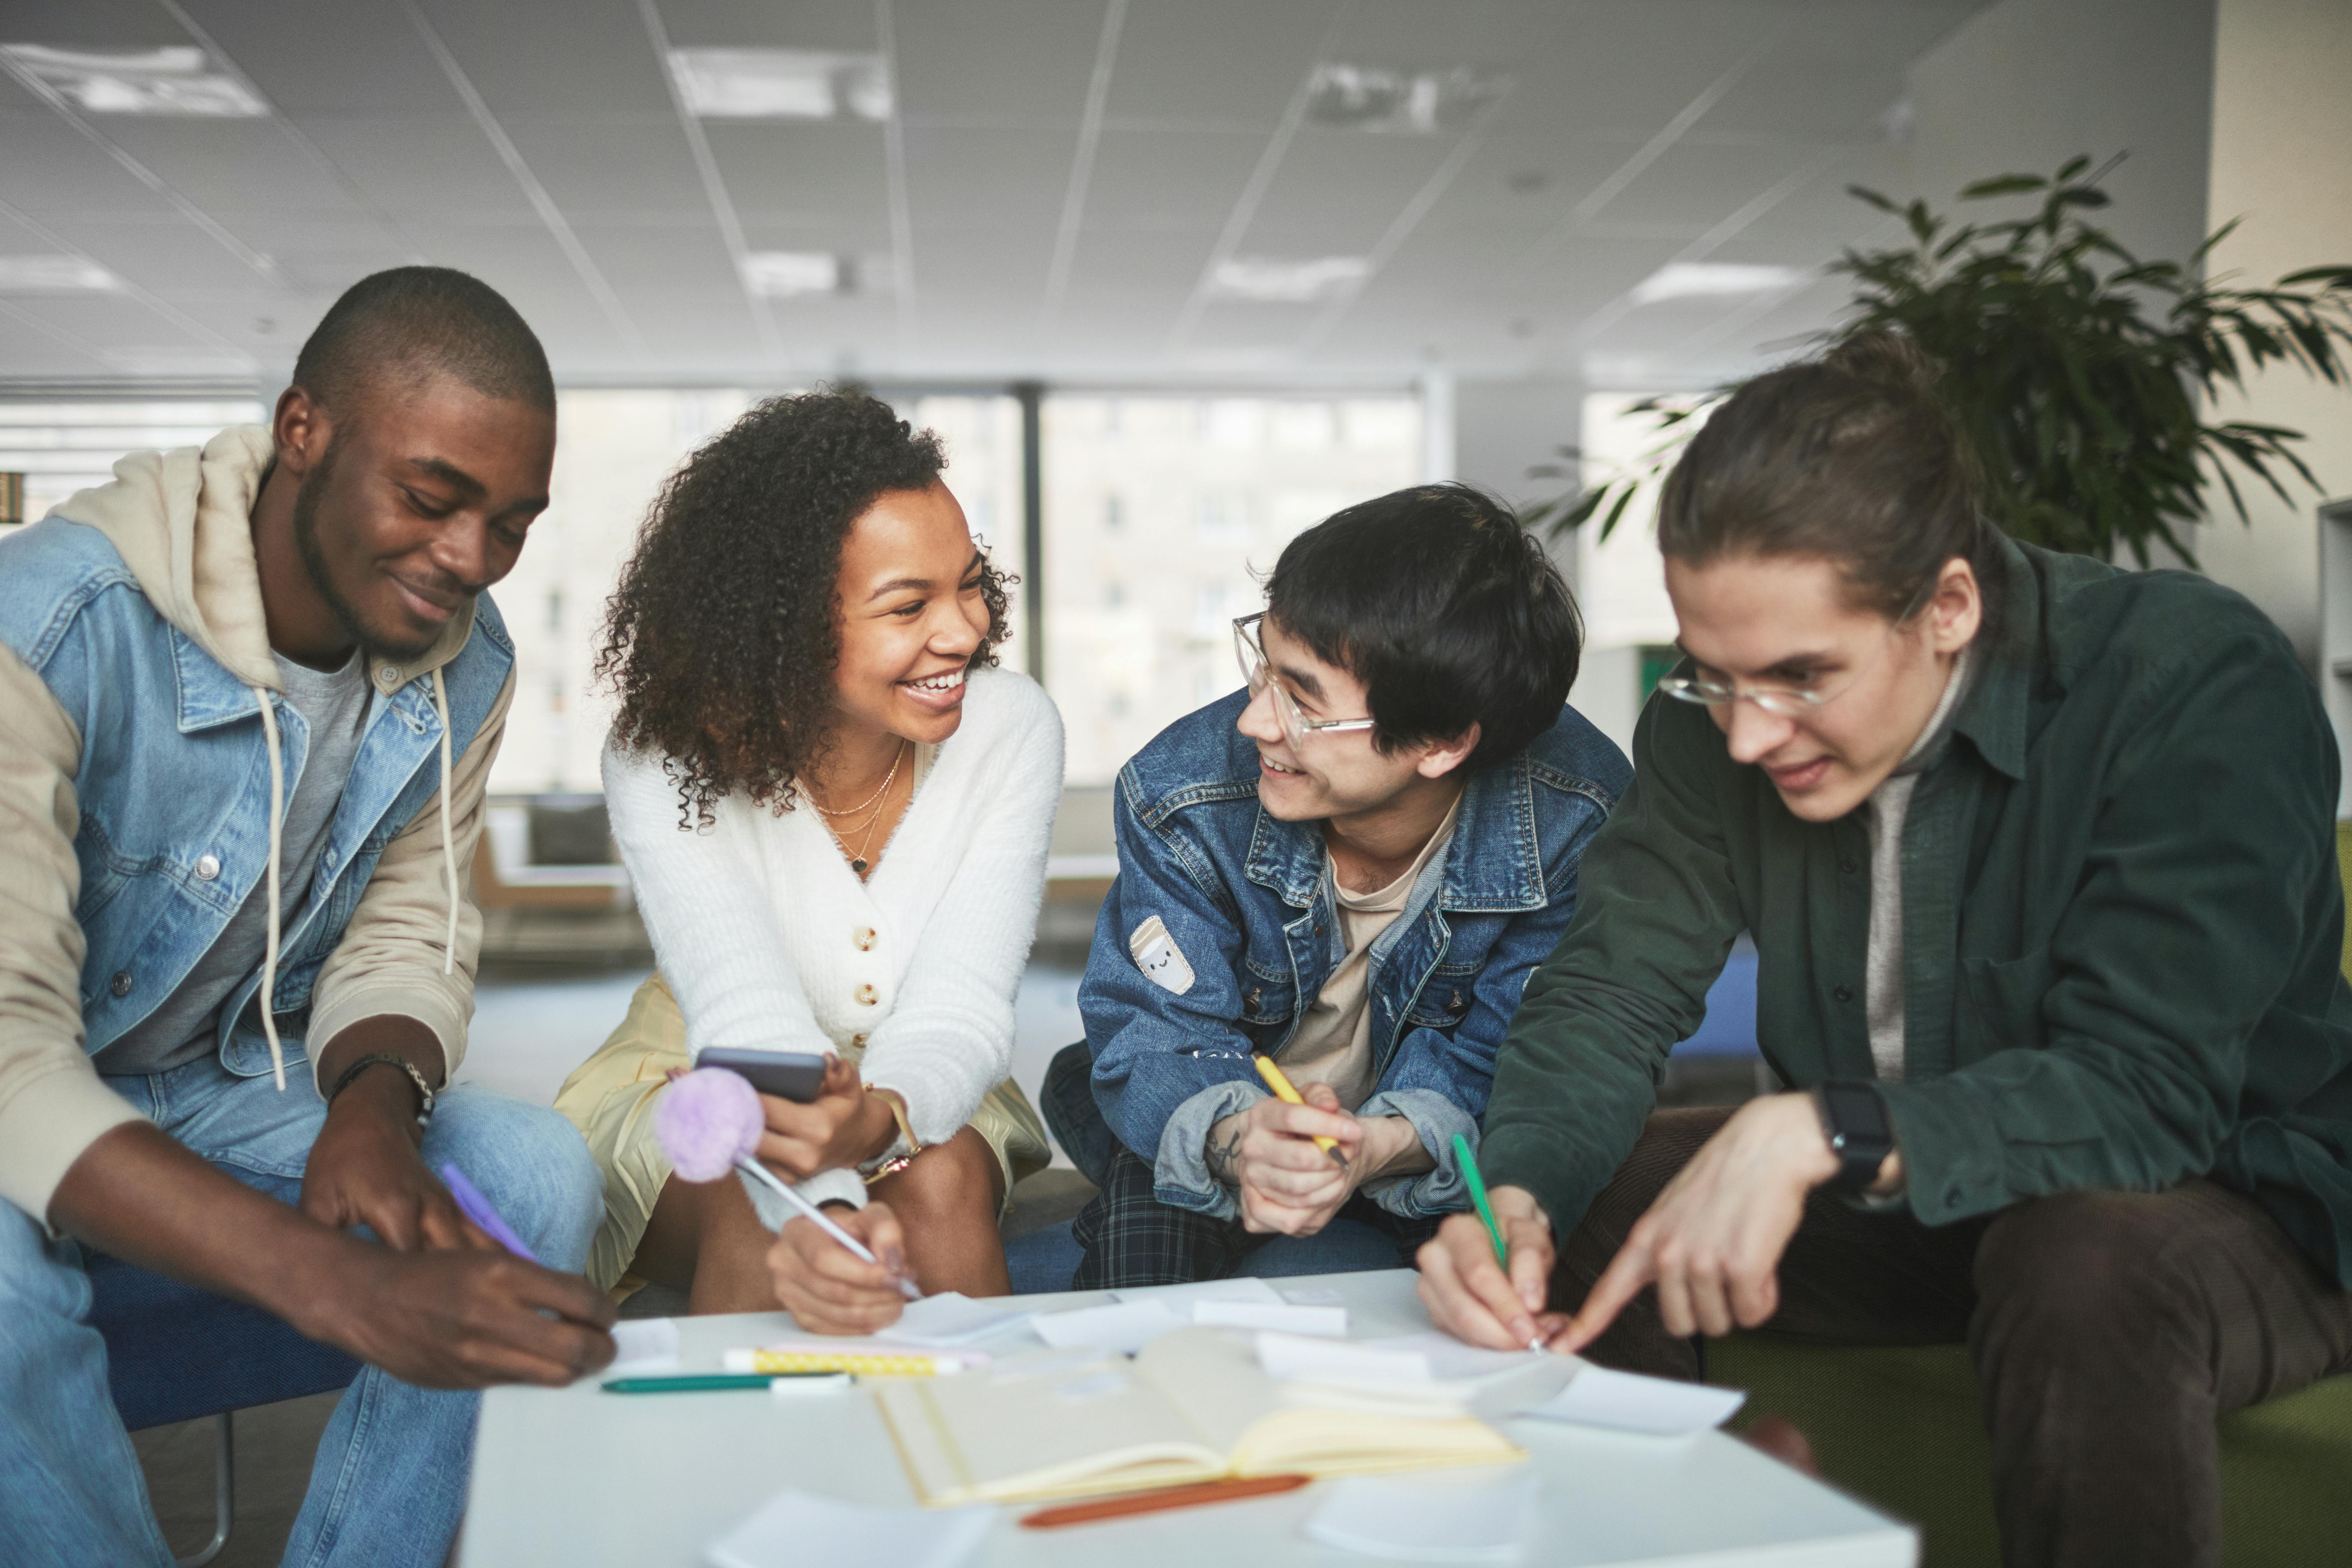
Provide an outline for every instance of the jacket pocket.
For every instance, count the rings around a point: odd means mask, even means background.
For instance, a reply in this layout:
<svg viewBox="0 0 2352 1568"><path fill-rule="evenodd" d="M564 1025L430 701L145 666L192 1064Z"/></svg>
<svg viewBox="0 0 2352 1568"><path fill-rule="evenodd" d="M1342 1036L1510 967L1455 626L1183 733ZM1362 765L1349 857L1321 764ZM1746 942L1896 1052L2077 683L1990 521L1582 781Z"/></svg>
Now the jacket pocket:
<svg viewBox="0 0 2352 1568"><path fill-rule="evenodd" d="M1961 988L1966 1000L1960 1011L1958 1060L1964 1063L2008 1048L2042 1048L2048 1040L2042 1005L2055 979L2055 965L2046 946L2011 960L1964 958L1961 963Z"/></svg>

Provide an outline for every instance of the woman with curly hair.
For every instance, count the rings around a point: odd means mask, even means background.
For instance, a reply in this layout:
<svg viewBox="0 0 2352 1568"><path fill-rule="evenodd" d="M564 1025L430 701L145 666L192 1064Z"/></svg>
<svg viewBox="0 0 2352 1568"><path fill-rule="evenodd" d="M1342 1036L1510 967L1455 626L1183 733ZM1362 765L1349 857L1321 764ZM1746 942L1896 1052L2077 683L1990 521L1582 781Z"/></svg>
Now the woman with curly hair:
<svg viewBox="0 0 2352 1568"><path fill-rule="evenodd" d="M588 1272L607 1287L632 1277L687 1289L694 1312L786 1309L820 1331L870 1332L898 1316L899 1276L978 1296L1009 1289L995 1220L1012 1184L1048 1158L1037 1116L1007 1076L1017 986L1034 931L1064 755L1058 713L1034 681L992 667L1006 628L1004 580L972 542L935 440L862 393L824 392L766 401L695 453L662 491L612 600L598 668L621 699L603 763L610 816L659 962L614 1036L564 1085L556 1105L581 1127L606 1175L606 1212ZM865 1264L753 1183L676 1181L653 1135L653 1110L673 1074L709 1046L824 1053L823 1090L810 1104L762 1095L769 1127L758 1156L867 1243L883 1265Z"/></svg>

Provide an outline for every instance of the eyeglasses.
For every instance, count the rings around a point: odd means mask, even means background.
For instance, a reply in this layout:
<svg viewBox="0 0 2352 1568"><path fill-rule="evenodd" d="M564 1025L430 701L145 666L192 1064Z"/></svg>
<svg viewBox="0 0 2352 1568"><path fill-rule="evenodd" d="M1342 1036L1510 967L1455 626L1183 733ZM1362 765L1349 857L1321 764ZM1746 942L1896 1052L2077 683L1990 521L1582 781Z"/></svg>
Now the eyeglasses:
<svg viewBox="0 0 2352 1568"><path fill-rule="evenodd" d="M1709 707L1724 706L1745 700L1763 711L1785 718L1802 718L1816 711L1853 687L1901 629L1909 623L1936 584L1932 581L1910 608L1890 625L1879 647L1831 689L1763 685L1742 685L1705 675L1669 675L1657 681L1657 689L1676 700Z"/></svg>
<svg viewBox="0 0 2352 1568"><path fill-rule="evenodd" d="M1237 661L1253 699L1272 686L1274 709L1286 739L1295 750L1303 750L1307 737L1315 733L1373 730L1376 722L1373 719L1307 720L1286 688L1274 679L1257 626L1264 617L1263 612L1234 619L1232 626Z"/></svg>

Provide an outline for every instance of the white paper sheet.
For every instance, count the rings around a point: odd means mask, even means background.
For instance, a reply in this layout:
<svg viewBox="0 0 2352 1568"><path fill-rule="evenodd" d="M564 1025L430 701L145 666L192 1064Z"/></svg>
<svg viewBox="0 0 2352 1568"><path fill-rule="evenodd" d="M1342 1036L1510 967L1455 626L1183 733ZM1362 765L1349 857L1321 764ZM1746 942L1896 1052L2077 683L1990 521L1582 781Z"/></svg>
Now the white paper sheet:
<svg viewBox="0 0 2352 1568"><path fill-rule="evenodd" d="M942 1292L907 1305L899 1319L877 1336L898 1343L937 1348L961 1345L1002 1329L1011 1327L1034 1315L1034 1309L1021 1305L1017 1298L971 1299L959 1292Z"/></svg>
<svg viewBox="0 0 2352 1568"><path fill-rule="evenodd" d="M1539 1493L1538 1480L1521 1465L1502 1472L1486 1470L1411 1477L1346 1478L1330 1484L1321 1505L1303 1527L1310 1539L1350 1552L1406 1562L1494 1563L1516 1562L1529 1531Z"/></svg>
<svg viewBox="0 0 2352 1568"><path fill-rule="evenodd" d="M672 1318L618 1321L611 1331L618 1350L614 1361L599 1375L610 1377L655 1373L675 1370L680 1364L680 1343L677 1325Z"/></svg>
<svg viewBox="0 0 2352 1568"><path fill-rule="evenodd" d="M1280 1302L1270 1304L1249 1301L1203 1300L1192 1304L1192 1321L1197 1324L1275 1331L1344 1340L1348 1331L1348 1311L1343 1306L1297 1305Z"/></svg>
<svg viewBox="0 0 2352 1568"><path fill-rule="evenodd" d="M1472 1346L1441 1331L1427 1330L1403 1335L1358 1342L1364 1348L1420 1353L1427 1359L1431 1375L1440 1379L1479 1378L1497 1373L1514 1371L1546 1360L1547 1352L1526 1351L1496 1351Z"/></svg>
<svg viewBox="0 0 2352 1568"><path fill-rule="evenodd" d="M1168 1305L1181 1313L1189 1311L1192 1304L1202 1301L1252 1302L1269 1305L1282 1303L1285 1298L1261 1279L1251 1276L1177 1285L1113 1290L1114 1299L1121 1303L1156 1301Z"/></svg>
<svg viewBox="0 0 2352 1568"><path fill-rule="evenodd" d="M1401 1384L1426 1384L1433 1381L1429 1357L1418 1350L1383 1349L1370 1344L1267 1331L1258 1333L1256 1347L1261 1368L1273 1379L1391 1386Z"/></svg>
<svg viewBox="0 0 2352 1568"><path fill-rule="evenodd" d="M1622 1372L1588 1363L1580 1369L1566 1388L1549 1401L1524 1409L1521 1414L1590 1426L1657 1436L1684 1436L1714 1427L1732 1415L1746 1399L1743 1392Z"/></svg>
<svg viewBox="0 0 2352 1568"><path fill-rule="evenodd" d="M971 1557L989 1530L996 1510L984 1506L942 1510L856 1504L788 1489L772 1498L760 1510L707 1549L707 1561L716 1568L802 1568L810 1563L885 1563L894 1568L954 1568Z"/></svg>
<svg viewBox="0 0 2352 1568"><path fill-rule="evenodd" d="M1147 1300L1039 1315L1031 1320L1031 1329L1052 1348L1083 1347L1131 1354L1163 1333L1187 1326L1188 1318L1158 1300Z"/></svg>

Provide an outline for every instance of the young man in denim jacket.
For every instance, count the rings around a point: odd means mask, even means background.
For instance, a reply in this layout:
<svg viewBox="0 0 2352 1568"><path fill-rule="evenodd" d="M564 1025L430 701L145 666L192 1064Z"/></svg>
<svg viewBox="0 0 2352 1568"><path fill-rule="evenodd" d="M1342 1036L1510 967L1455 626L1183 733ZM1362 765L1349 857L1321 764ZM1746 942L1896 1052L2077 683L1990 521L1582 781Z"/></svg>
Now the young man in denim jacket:
<svg viewBox="0 0 2352 1568"><path fill-rule="evenodd" d="M1580 856L1631 776L1621 751L1564 702L1579 662L1580 631L1567 584L1509 511L1474 489L1453 485L1410 488L1341 511L1290 542L1269 582L1267 611L1234 623L1246 689L1177 721L1121 771L1114 805L1120 872L1103 907L1079 998L1088 1039L1055 1060L1046 1112L1064 1145L1102 1188L1075 1223L1080 1289L1179 1282L1234 1274L1274 1236L1318 1239L1256 1260L1277 1272L1402 1263L1442 1215L1469 1203L1452 1140L1475 1141L1500 1042L1530 970L1554 947L1573 909ZM1253 1062L1271 1057L1307 1100L1295 1106L1273 1098Z"/></svg>
<svg viewBox="0 0 2352 1568"><path fill-rule="evenodd" d="M171 1563L108 1384L107 1347L93 1325L85 1246L257 1305L368 1363L325 1431L285 1563L433 1568L446 1559L463 1503L478 1396L460 1391L510 1380L559 1384L613 1357L610 1303L577 1274L599 1215L601 1182L576 1132L553 1112L448 1082L465 1046L480 921L462 892L514 678L514 649L484 589L510 569L549 489L555 398L538 341L502 298L462 273L411 267L363 279L338 301L305 346L270 426L227 429L199 449L137 454L0 548L0 1544L10 1568ZM510 1256L461 1214L436 1173L446 1163L479 1187L541 1262Z"/></svg>

